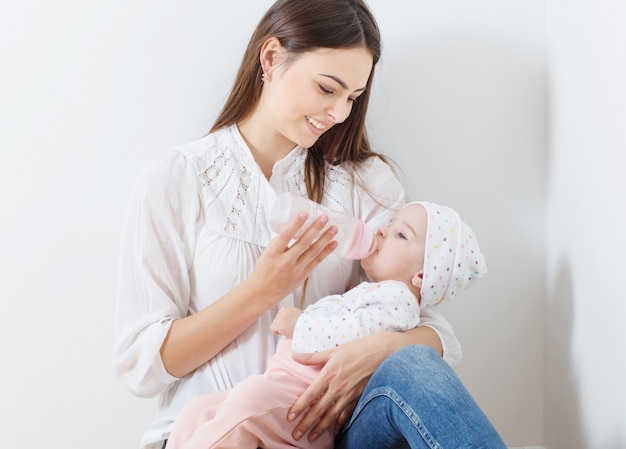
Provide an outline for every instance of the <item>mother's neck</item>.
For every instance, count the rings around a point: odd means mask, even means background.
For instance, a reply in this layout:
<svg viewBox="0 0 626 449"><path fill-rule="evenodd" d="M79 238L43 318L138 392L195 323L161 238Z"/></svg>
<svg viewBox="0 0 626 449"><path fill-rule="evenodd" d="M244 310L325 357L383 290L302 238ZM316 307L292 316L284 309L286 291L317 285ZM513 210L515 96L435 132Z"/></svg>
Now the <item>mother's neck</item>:
<svg viewBox="0 0 626 449"><path fill-rule="evenodd" d="M276 162L282 159L295 147L294 143L286 139L280 134L273 130L272 126L266 126L259 120L252 118L244 121L238 124L239 131L242 137L250 149L252 155L267 179L271 178L272 170Z"/></svg>

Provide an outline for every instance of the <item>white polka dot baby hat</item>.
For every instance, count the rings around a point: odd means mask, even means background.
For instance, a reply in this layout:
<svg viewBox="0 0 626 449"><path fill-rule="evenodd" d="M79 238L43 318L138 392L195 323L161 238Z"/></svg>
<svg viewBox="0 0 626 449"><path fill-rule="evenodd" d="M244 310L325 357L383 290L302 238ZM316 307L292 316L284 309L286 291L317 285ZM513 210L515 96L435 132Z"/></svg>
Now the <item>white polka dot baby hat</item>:
<svg viewBox="0 0 626 449"><path fill-rule="evenodd" d="M425 245L424 268L420 307L426 307L453 298L460 291L473 285L478 278L482 277L487 273L487 269L484 257L480 250L475 234L471 228L461 220L457 212L449 207L428 202L419 201L409 204L420 204L426 209L428 218L428 225Z"/></svg>

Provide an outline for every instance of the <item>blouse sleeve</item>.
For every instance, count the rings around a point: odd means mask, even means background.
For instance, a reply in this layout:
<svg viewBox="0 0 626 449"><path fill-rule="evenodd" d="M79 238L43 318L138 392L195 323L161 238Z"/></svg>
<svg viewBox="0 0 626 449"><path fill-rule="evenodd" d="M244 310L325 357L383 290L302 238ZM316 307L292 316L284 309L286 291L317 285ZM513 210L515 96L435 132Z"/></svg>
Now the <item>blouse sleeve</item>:
<svg viewBox="0 0 626 449"><path fill-rule="evenodd" d="M375 230L388 223L398 210L406 203L405 190L393 171L392 167L377 157L371 157L361 165L355 176L354 209L354 214L367 222L371 229Z"/></svg>
<svg viewBox="0 0 626 449"><path fill-rule="evenodd" d="M128 207L122 239L118 283L114 361L117 374L135 395L148 397L156 395L178 379L166 372L160 354L160 349L173 320L186 316L188 312L190 292L189 268L192 262L196 227L201 211L196 177L180 152L172 151L145 168L138 179Z"/></svg>
<svg viewBox="0 0 626 449"><path fill-rule="evenodd" d="M462 355L461 345L454 332L451 325L444 316L440 309L441 303L436 305L425 307L421 309L420 316L421 321L419 326L427 326L433 329L438 335L441 341L443 349L443 358L453 369L461 361Z"/></svg>

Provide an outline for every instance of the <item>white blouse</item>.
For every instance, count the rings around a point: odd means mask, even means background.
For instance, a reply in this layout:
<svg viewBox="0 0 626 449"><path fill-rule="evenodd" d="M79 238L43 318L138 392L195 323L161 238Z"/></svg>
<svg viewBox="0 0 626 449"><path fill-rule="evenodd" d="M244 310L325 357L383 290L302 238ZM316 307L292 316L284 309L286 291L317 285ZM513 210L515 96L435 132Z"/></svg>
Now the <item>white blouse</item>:
<svg viewBox="0 0 626 449"><path fill-rule="evenodd" d="M201 310L225 294L248 277L260 255L274 235L269 228L269 212L277 195L287 190L305 195L304 164L307 150L298 146L274 166L271 178L267 180L254 160L235 125L213 133L199 140L174 149L147 166L139 177L128 208L121 254L117 303L115 361L117 373L134 394L145 397L160 396L155 420L145 433L142 448L159 448L169 433L174 420L185 403L197 396L229 388L249 375L264 372L268 357L274 352L277 339L268 328L279 306L269 310L210 361L182 379L167 374L160 356L160 347L173 321ZM392 213L405 203L404 190L388 165L376 158L371 158L360 166L355 180L343 166L327 166L327 183L322 205L364 219L374 229L387 223ZM341 293L362 280L362 271L358 262L330 255L315 269L308 282L304 307L325 295ZM422 309L420 326L428 325L438 333L443 344L445 360L453 366L460 360L461 352L458 340L437 306ZM298 290L283 300L281 304L300 306L302 291Z"/></svg>

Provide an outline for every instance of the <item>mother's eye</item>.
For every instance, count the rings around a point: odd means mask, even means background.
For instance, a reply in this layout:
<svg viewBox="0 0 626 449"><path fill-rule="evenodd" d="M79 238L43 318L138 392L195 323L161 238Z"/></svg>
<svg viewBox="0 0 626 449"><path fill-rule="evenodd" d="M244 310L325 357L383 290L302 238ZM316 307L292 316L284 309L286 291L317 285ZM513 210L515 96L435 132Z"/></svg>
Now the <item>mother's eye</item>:
<svg viewBox="0 0 626 449"><path fill-rule="evenodd" d="M331 95L335 92L331 89L329 89L320 84L318 84L318 86L321 92L327 95Z"/></svg>

